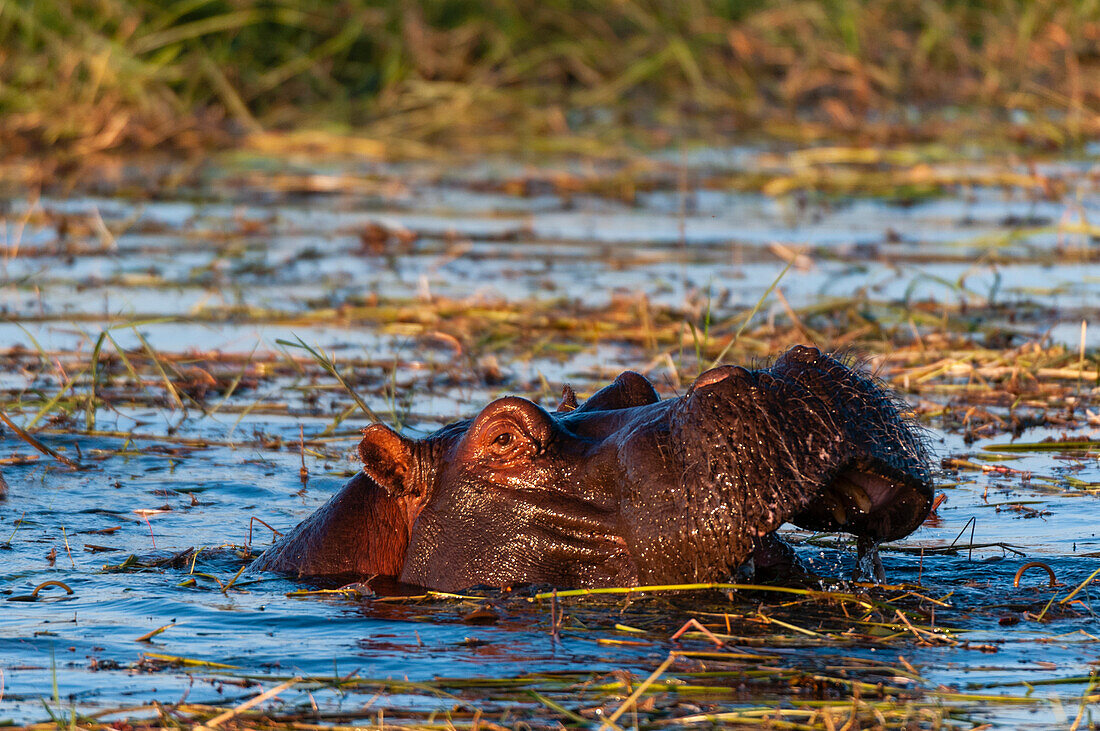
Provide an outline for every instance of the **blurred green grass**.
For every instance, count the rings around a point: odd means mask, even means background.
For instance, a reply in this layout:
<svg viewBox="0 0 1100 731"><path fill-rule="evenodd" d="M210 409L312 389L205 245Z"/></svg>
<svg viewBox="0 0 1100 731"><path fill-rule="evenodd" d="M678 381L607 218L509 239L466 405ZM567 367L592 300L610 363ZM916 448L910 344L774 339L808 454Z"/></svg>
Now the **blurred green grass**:
<svg viewBox="0 0 1100 731"><path fill-rule="evenodd" d="M501 147L555 138L632 139L661 143L676 138L761 132L787 137L869 136L875 141L982 134L1001 124L1006 137L1061 147L1100 132L1100 0L862 0L609 0L375 0L177 0L0 0L0 144L8 152L78 155L118 148L199 148L230 143L244 133L313 129L436 146Z"/></svg>

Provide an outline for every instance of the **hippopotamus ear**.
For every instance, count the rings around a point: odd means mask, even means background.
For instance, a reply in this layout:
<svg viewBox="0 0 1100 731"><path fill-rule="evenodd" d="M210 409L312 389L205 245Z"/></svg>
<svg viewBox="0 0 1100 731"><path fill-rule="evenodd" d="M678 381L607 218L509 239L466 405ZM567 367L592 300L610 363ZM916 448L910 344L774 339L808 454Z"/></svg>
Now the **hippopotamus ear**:
<svg viewBox="0 0 1100 731"><path fill-rule="evenodd" d="M562 413L570 412L578 409L578 400L575 392L573 388L565 383L562 390L562 397L555 412Z"/></svg>
<svg viewBox="0 0 1100 731"><path fill-rule="evenodd" d="M383 424L375 424L362 430L363 436L358 448L360 458L363 464L363 472L369 476L393 498L415 492L420 492L412 482L414 453L412 441L404 437Z"/></svg>

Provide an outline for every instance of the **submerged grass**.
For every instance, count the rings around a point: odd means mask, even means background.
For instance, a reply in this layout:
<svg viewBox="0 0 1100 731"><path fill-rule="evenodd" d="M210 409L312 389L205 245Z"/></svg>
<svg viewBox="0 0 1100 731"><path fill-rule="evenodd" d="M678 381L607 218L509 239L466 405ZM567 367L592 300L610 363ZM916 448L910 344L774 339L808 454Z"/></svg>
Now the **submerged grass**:
<svg viewBox="0 0 1100 731"><path fill-rule="evenodd" d="M293 147L375 157L424 153L430 146L595 151L608 141L668 142L671 138L763 130L774 136L868 135L879 142L908 138L937 139L979 130L986 139L996 129L1002 139L1060 146L1086 139L1100 128L1099 9L1095 0L977 3L963 1L869 0L865 2L677 0L627 0L610 4L579 0L344 2L247 0L161 3L41 0L0 3L0 137L10 152L47 151L70 162L105 149L171 147L190 149L246 133L260 149ZM303 127L358 133L341 139L301 131Z"/></svg>

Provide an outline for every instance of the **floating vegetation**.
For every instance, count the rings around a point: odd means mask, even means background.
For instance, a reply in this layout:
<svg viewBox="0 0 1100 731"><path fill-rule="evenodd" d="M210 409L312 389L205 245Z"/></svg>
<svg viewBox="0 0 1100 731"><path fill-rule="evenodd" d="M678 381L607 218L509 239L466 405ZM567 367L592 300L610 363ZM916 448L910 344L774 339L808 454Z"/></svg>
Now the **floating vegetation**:
<svg viewBox="0 0 1100 731"><path fill-rule="evenodd" d="M136 201L127 185L161 180L158 165L116 168L82 195L20 195L0 213L1 411L0 570L0 659L0 719L29 728L316 727L504 728L720 726L834 730L862 728L1091 727L1099 717L1095 675L1100 365L1094 307L1100 292L1100 257L1091 223L1097 181L1085 165L958 164L925 148L859 156L850 147L806 151L737 151L531 168L501 160L461 170L421 164L313 167L256 157L189 168ZM811 577L806 585L709 584L579 591L543 586L427 593L383 581L314 585L243 571L269 541L315 509L358 468L351 458L362 427L375 418L414 432L431 431L505 392L553 405L567 382L583 397L627 367L647 374L664 396L675 395L716 359L754 365L801 341L848 353L903 394L941 459L935 513L914 537L881 547L889 584L850 581L857 554L846 538L785 531ZM915 193L921 164L935 185Z"/></svg>

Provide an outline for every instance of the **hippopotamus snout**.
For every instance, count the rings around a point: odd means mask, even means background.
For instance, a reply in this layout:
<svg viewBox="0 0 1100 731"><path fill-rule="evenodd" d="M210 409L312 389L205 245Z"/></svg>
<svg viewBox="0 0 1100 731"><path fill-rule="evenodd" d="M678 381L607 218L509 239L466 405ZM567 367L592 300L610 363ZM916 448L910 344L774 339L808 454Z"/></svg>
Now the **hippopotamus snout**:
<svg viewBox="0 0 1100 731"><path fill-rule="evenodd" d="M728 579L784 521L815 530L846 531L870 542L897 538L914 530L930 510L932 491L927 452L919 430L903 416L902 406L875 380L814 348L793 348L764 370L725 365L700 374L682 397L661 400L645 377L628 371L581 405L568 387L557 410L550 413L524 398L506 397L492 402L472 419L452 424L421 440L408 439L378 424L365 431L360 450L365 469L331 501L258 559L253 567L309 574L342 573L388 573L410 583L447 590L524 581L589 586Z"/></svg>
<svg viewBox="0 0 1100 731"><path fill-rule="evenodd" d="M680 436L711 432L725 444L707 458L712 466L728 454L733 461L714 470L721 477L747 471L749 483L761 483L765 473L773 479L790 479L792 484L770 503L791 505L805 500L802 510L787 515L791 523L810 530L843 531L878 542L906 536L920 525L930 508L933 495L928 453L920 428L902 416L905 406L874 379L813 348L798 346L787 352L768 370L752 371L734 366L722 366L703 373L690 388L682 410Z"/></svg>

